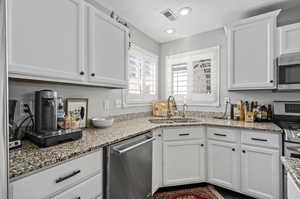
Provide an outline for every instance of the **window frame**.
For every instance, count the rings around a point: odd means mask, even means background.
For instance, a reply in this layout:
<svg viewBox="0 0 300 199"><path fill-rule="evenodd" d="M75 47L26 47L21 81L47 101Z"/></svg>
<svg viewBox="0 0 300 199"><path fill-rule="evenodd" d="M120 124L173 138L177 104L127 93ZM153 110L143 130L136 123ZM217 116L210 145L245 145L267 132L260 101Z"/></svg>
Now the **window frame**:
<svg viewBox="0 0 300 199"><path fill-rule="evenodd" d="M152 101L158 99L158 72L159 56L144 49L138 46L134 45L129 49L128 54L128 64L129 62L130 51L133 51L133 54L138 55L145 58L145 57L153 63L155 63L154 74L155 72L155 81L154 79L155 85L155 95L143 95L145 94L133 96L135 95L133 94L129 94L129 88L125 89L124 88L122 93L123 97L123 107L138 106L147 106L152 104ZM140 83L142 87L144 86L145 82L143 79ZM129 76L128 78L128 84L129 82ZM128 69L129 65L128 67L127 65L127 71ZM129 74L130 73L126 74L129 75Z"/></svg>
<svg viewBox="0 0 300 199"><path fill-rule="evenodd" d="M166 86L165 88L166 92L166 96L172 95L172 66L181 63L187 63L188 71L188 93L185 97L184 95L178 96L174 96L179 105L185 103L192 106L205 106L220 107L220 46L215 46L199 50L186 52L168 56L167 55L165 60L166 68ZM208 58L212 58L211 69L211 80L212 92L210 95L206 94L193 94L192 89L193 91L193 76L192 63L198 59L206 59Z"/></svg>

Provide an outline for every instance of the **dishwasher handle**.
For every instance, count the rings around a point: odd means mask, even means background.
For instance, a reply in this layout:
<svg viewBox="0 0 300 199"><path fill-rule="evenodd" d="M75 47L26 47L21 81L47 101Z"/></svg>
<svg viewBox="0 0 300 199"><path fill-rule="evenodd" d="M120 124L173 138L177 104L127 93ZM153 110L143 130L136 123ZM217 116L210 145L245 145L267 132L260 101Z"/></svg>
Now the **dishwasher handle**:
<svg viewBox="0 0 300 199"><path fill-rule="evenodd" d="M118 147L114 147L113 150L119 154L123 154L134 149L143 145L147 143L151 142L155 140L155 137L151 137L153 138L149 138L146 140L136 144L124 149L120 150L119 151Z"/></svg>

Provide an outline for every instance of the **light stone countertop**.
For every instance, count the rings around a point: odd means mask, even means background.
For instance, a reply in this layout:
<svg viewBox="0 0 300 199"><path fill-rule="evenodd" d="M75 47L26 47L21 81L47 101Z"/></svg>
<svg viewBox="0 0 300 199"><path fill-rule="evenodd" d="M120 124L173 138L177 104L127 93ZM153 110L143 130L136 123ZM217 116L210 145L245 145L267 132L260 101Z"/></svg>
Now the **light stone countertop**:
<svg viewBox="0 0 300 199"><path fill-rule="evenodd" d="M62 162L79 156L83 154L98 150L103 147L147 132L154 129L162 127L183 126L188 126L207 125L240 128L261 130L276 133L282 133L282 129L273 123L250 123L209 118L195 118L200 122L186 123L156 124L148 122L153 117L142 117L142 118L127 120L125 121L115 122L112 127L104 129L86 129L83 133L83 137L79 140L69 142L46 148L40 148L28 141L24 140L21 148L11 150L9 154L9 162L10 166L9 173L10 180L16 180L25 176L30 175L34 172L56 165Z"/></svg>
<svg viewBox="0 0 300 199"><path fill-rule="evenodd" d="M283 164L286 169L290 174L294 180L300 190L300 160L299 158L295 158L287 157L283 156L282 158L281 156L281 160Z"/></svg>

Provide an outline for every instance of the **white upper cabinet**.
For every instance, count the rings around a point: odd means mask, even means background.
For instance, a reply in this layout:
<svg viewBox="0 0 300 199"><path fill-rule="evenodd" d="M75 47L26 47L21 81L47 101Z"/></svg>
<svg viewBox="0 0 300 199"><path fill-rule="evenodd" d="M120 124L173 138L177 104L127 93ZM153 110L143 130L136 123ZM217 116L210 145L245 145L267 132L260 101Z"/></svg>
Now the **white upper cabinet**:
<svg viewBox="0 0 300 199"><path fill-rule="evenodd" d="M294 24L280 27L279 30L279 40L280 46L279 44L280 54L296 53L300 52L300 23L296 23L298 24Z"/></svg>
<svg viewBox="0 0 300 199"><path fill-rule="evenodd" d="M10 0L8 6L8 37L9 73L10 77L59 82L122 88L127 87L127 62L128 40L128 29L83 0L51 0L47 1L31 0L22 1L14 0Z"/></svg>
<svg viewBox="0 0 300 199"><path fill-rule="evenodd" d="M280 166L279 152L278 150L262 148L260 147L242 146L241 166L242 188L242 192L253 197L263 199L277 199L281 198L280 193L279 181L280 177L279 164Z"/></svg>
<svg viewBox="0 0 300 199"><path fill-rule="evenodd" d="M92 82L99 83L105 85L114 85L127 88L127 74L128 40L128 34L127 29L123 26L112 21L112 19L106 15L96 9L91 7L89 10L89 39L88 43L89 65L89 80Z"/></svg>
<svg viewBox="0 0 300 199"><path fill-rule="evenodd" d="M228 84L229 90L247 90L270 89L275 89L275 72L276 44L276 33L277 17L281 10L276 11L246 19L240 21L232 24L227 27L228 47Z"/></svg>
<svg viewBox="0 0 300 199"><path fill-rule="evenodd" d="M36 79L76 81L80 81L84 78L81 72L84 72L83 59L83 5L81 0L53 0L49 1L31 0L22 1L16 0L10 0L8 6L8 40L9 56L8 63L10 76L23 76L32 79Z"/></svg>

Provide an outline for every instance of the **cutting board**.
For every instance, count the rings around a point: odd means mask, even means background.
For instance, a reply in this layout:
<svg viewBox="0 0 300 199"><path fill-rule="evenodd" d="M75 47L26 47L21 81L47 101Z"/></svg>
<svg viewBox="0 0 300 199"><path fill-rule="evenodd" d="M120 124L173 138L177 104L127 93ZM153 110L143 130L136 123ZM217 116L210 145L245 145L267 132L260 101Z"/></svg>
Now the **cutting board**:
<svg viewBox="0 0 300 199"><path fill-rule="evenodd" d="M163 117L167 117L168 111L168 101L166 100L155 100L157 101L153 101L152 106L153 116ZM175 108L172 103L171 105L170 103L171 109L171 115L174 115Z"/></svg>

